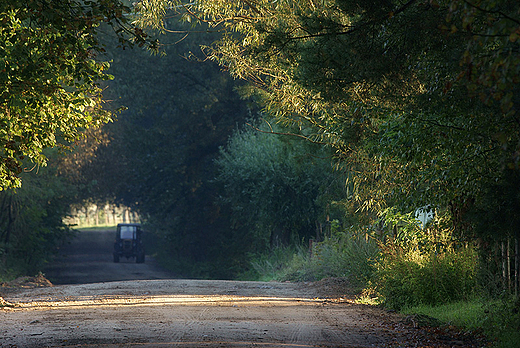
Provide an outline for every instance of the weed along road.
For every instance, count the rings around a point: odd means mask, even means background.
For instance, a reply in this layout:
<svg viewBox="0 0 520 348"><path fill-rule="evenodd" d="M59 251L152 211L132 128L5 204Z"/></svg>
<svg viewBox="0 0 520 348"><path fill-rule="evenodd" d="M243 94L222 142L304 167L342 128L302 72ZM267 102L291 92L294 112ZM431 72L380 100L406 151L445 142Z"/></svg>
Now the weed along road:
<svg viewBox="0 0 520 348"><path fill-rule="evenodd" d="M451 337L435 340L422 330L403 323L403 318L380 309L353 303L347 296L341 295L345 290L345 281L332 279L314 283L254 282L174 279L172 275L161 269L148 256L144 264L123 260L117 265L112 262L111 247L112 233L82 232L49 269L49 277L56 285L43 287L25 285L1 287L0 294L11 305L0 308L0 347L434 347L473 346L460 338Z"/></svg>

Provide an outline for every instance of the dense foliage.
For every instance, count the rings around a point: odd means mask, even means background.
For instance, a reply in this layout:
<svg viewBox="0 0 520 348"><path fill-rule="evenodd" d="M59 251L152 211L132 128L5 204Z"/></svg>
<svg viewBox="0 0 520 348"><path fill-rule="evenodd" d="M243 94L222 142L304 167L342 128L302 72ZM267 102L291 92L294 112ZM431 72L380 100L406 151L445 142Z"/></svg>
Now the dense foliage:
<svg viewBox="0 0 520 348"><path fill-rule="evenodd" d="M363 174L355 179L359 202L368 208L399 204L407 208L421 206L427 203L443 206L451 205L454 210L461 211L468 200L480 200L486 187L495 182L508 179L502 174L505 167L518 167L519 123L516 114L518 99L518 5L505 1L390 1L249 1L227 2L201 1L189 4L178 1L149 0L140 2L143 24L153 20L148 11L174 2L188 19L205 22L226 33L221 40L207 48L208 54L231 72L233 76L250 80L252 92L258 96L267 111L280 122L298 125L307 132L305 136L331 145L342 162L359 170Z"/></svg>
<svg viewBox="0 0 520 348"><path fill-rule="evenodd" d="M13 0L0 3L0 189L21 185L21 180L19 175L27 164L45 165L46 159L43 149L66 144L79 136L83 130L110 120L110 113L104 110L100 82L111 78L106 72L109 63L97 59L98 54L104 50L99 40L98 31L101 23L108 23L117 31L121 44L131 44L130 40L145 44L144 33L134 30L123 15L130 10L122 2L109 0L82 1L70 0Z"/></svg>
<svg viewBox="0 0 520 348"><path fill-rule="evenodd" d="M44 263L50 259L66 239L71 236L71 231L61 220L68 212L68 206L74 199L75 187L57 176L56 153L52 153L47 150L46 156L50 159L50 165L37 171L35 170L21 175L24 183L21 188L3 190L0 195L0 278L16 276L22 274L28 274L33 275L42 270Z"/></svg>
<svg viewBox="0 0 520 348"><path fill-rule="evenodd" d="M302 239L324 239L319 226L337 212L331 206L332 202L344 199L346 195L345 184L345 175L334 171L331 161L331 153L316 144L312 144L290 134L281 135L277 131L278 127L269 127L264 123L261 128L248 124L245 130L235 132L217 160L219 171L216 181L224 185L222 192L224 202L232 206L231 227L241 235L236 237L246 241L245 245L252 245L251 251L267 251L271 247L297 243Z"/></svg>

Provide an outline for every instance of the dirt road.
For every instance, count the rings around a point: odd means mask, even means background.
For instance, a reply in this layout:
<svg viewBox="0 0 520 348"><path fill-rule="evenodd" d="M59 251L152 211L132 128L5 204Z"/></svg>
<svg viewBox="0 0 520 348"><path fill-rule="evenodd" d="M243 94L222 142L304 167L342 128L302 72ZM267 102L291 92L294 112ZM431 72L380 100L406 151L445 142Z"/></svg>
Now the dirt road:
<svg viewBox="0 0 520 348"><path fill-rule="evenodd" d="M60 251L59 255L54 262L47 267L44 272L47 278L55 285L62 284L79 284L103 282L127 280L160 279L167 279L176 278L175 274L160 268L155 260L148 256L145 263L141 264L137 264L133 258L127 259L122 257L119 264L113 263L112 253L115 236L115 230L103 230L101 231L79 231L72 243L64 246Z"/></svg>
<svg viewBox="0 0 520 348"><path fill-rule="evenodd" d="M0 347L427 347L471 346L462 340L450 336L442 340L430 338L425 332L403 324L401 317L376 308L356 304L341 293L346 289L343 281L333 279L315 283L246 282L172 279L173 275L159 268L150 257L144 265L132 262L112 263L110 252L110 237L102 233L82 234L49 269L49 278L59 284L52 287L0 289L0 295L15 306L0 310Z"/></svg>

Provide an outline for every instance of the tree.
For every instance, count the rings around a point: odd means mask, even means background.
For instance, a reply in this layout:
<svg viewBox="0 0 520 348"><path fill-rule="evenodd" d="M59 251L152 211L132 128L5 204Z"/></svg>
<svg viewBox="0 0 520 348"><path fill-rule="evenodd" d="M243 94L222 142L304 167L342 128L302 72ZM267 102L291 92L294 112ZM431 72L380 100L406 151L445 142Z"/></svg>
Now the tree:
<svg viewBox="0 0 520 348"><path fill-rule="evenodd" d="M106 23L115 29L122 45L145 44L146 37L144 33L130 25L125 15L130 9L119 0L100 0L88 1L66 0L13 0L0 3L0 189L21 185L20 173L24 170L23 163L31 162L39 166L47 164L44 149L56 146L65 146L78 137L84 129L97 126L110 120L112 114L104 109L100 82L110 78L106 71L110 64L98 60L98 54L104 50L98 38L98 31L101 23Z"/></svg>
<svg viewBox="0 0 520 348"><path fill-rule="evenodd" d="M503 180L502 168L518 168L518 155L520 147L520 124L516 111L520 102L518 84L520 80L518 30L520 4L511 1L419 0L399 1L377 0L269 1L265 0L225 2L207 0L195 2L148 0L138 3L143 24L153 24L160 28L156 9L168 7L183 12L186 19L208 23L223 33L222 39L206 48L208 55L227 69L233 76L250 81L248 92L258 97L267 112L278 121L308 130L305 136L325 143L333 148L339 161L360 174L354 180L358 200L364 210L376 210L388 205L399 205L405 210L428 203L452 207L454 217L461 214L472 201L480 200L492 182Z"/></svg>
<svg viewBox="0 0 520 348"><path fill-rule="evenodd" d="M73 201L77 189L64 178L57 175L57 161L59 154L54 150L47 149L45 155L49 160L49 166L36 171L20 174L24 182L23 187L6 189L0 192L0 276L34 275L37 271L41 271L46 261L50 260L56 251L71 235L71 230L61 221L68 213L69 204Z"/></svg>
<svg viewBox="0 0 520 348"><path fill-rule="evenodd" d="M279 126L269 127L264 124L258 127L249 125L233 134L226 147L222 149L217 162L219 168L217 182L224 186L221 194L224 201L232 207L232 229L236 231L233 240L239 240L238 244L252 246L244 249L253 252L263 252L271 247L299 242L303 239L321 239L325 237L316 232L319 224L337 218L343 220L345 216L334 216L333 202L346 198L345 176L334 170L331 161L331 152L321 146L307 142L300 138L282 133Z"/></svg>

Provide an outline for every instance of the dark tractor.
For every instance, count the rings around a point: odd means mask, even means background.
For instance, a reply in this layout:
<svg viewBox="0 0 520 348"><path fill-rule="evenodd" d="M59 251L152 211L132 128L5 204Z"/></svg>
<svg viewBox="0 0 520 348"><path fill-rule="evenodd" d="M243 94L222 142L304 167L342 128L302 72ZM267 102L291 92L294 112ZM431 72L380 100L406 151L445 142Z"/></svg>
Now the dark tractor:
<svg viewBox="0 0 520 348"><path fill-rule="evenodd" d="M117 225L116 239L114 246L113 259L115 263L119 262L121 256L127 258L135 257L136 263L144 263L145 259L145 254L142 242L142 232L141 225L137 223L121 223Z"/></svg>

